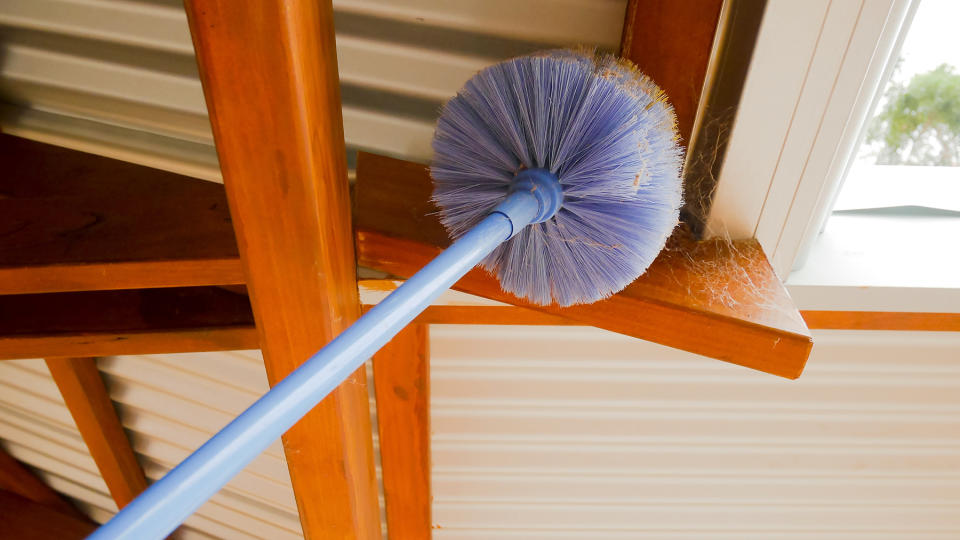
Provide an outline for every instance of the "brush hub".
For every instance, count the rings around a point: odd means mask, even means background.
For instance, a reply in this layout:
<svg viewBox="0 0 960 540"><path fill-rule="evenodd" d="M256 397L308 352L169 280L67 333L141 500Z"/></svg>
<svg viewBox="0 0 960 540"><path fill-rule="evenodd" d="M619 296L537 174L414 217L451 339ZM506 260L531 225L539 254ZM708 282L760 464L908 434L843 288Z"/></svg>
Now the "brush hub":
<svg viewBox="0 0 960 540"><path fill-rule="evenodd" d="M561 207L563 202L563 191L557 176L546 169L536 168L532 169L526 169L517 174L511 184L510 194L520 191L529 192L537 200L538 210L536 214L528 223L540 223L552 218Z"/></svg>

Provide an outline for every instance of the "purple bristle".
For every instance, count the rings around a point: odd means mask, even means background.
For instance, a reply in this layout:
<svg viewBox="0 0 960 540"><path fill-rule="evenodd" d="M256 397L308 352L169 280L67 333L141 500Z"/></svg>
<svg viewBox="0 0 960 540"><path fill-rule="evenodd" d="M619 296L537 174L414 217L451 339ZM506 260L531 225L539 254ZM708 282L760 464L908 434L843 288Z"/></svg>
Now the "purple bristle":
<svg viewBox="0 0 960 540"><path fill-rule="evenodd" d="M480 71L444 108L432 143L435 153L431 169L435 185L433 199L441 209L441 220L454 239L464 234L504 199L514 175L526 168L544 168L556 174L564 191L563 206L551 220L529 226L496 249L480 264L498 277L503 289L534 303L568 305L593 302L616 293L642 274L658 255L676 224L682 199L680 173L682 152L677 142L674 112L652 80L611 56L600 57L564 50L508 60Z"/></svg>

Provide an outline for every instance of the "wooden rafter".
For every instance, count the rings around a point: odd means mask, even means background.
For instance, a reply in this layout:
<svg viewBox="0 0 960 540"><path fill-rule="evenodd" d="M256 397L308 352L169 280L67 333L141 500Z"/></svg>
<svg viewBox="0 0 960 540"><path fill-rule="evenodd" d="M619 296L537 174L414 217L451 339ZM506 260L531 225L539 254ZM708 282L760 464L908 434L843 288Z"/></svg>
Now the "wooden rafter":
<svg viewBox="0 0 960 540"><path fill-rule="evenodd" d="M399 333L373 357L374 383L376 393L379 437L388 534L391 539L425 539L431 536L431 513L429 415L429 328L423 324L411 324Z"/></svg>
<svg viewBox="0 0 960 540"><path fill-rule="evenodd" d="M253 349L259 348L259 340L246 295L217 288L178 289L0 296L0 360L54 356L104 356ZM800 311L809 329L959 331L960 315L954 313L864 312L860 311ZM423 324L567 325L591 326L586 322L519 306L461 305L433 305L417 318L416 322ZM360 283L372 295L397 287L397 280L368 280Z"/></svg>
<svg viewBox="0 0 960 540"><path fill-rule="evenodd" d="M84 515L65 499L46 484L18 461L7 453L4 449L0 447L0 490L12 493L64 515L79 519L87 519Z"/></svg>
<svg viewBox="0 0 960 540"><path fill-rule="evenodd" d="M902 312L844 311L827 311L811 310L801 312L809 327L815 329L876 330L923 331L949 331L960 332L960 313Z"/></svg>
<svg viewBox="0 0 960 540"><path fill-rule="evenodd" d="M84 516L77 516L63 513L13 492L0 490L0 540L80 540L86 537L96 529L96 524Z"/></svg>
<svg viewBox="0 0 960 540"><path fill-rule="evenodd" d="M237 2L230 0L192 0L186 6L220 162L270 383L278 382L357 318L360 312L353 247L332 8L330 1L288 0L273 2ZM365 373L362 368L284 435L284 446L305 537L311 538L380 538L380 524Z"/></svg>
<svg viewBox="0 0 960 540"><path fill-rule="evenodd" d="M243 295L213 288L147 291L115 291L45 295L0 296L0 360L53 356L104 356L253 349L259 348L259 340L247 298ZM809 329L959 331L960 315L954 313L864 312L860 311L800 311ZM519 306L457 305L436 305L429 308L414 321L423 324L568 325L591 326L586 322ZM369 287L370 294L397 287L397 280L369 280L361 283L361 288ZM67 318L55 314L73 314Z"/></svg>
<svg viewBox="0 0 960 540"><path fill-rule="evenodd" d="M214 287L192 287L117 291L102 291L0 296L0 359L72 356L99 356L229 350L258 348L259 344L247 295Z"/></svg>
<svg viewBox="0 0 960 540"><path fill-rule="evenodd" d="M125 162L0 134L0 161L5 165L0 180L0 294L19 294L166 287L242 284L243 276L223 186Z"/></svg>
<svg viewBox="0 0 960 540"><path fill-rule="evenodd" d="M690 143L707 72L723 0L629 0L624 23L620 54L635 63L643 73L649 76L667 93L677 115L678 130L683 143Z"/></svg>
<svg viewBox="0 0 960 540"><path fill-rule="evenodd" d="M46 358L46 364L114 500L119 508L124 507L147 487L147 481L132 449L96 364L96 358L67 358Z"/></svg>

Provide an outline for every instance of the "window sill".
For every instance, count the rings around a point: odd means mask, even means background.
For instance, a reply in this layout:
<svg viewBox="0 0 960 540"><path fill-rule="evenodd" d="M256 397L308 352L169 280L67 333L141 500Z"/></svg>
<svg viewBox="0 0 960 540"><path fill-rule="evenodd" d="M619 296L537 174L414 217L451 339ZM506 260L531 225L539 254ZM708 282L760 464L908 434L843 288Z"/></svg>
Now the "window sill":
<svg viewBox="0 0 960 540"><path fill-rule="evenodd" d="M812 248L803 266L791 273L787 282L788 290L801 310L873 311L955 313L960 306L960 250L951 247L960 234L960 215L945 211L927 211L922 215L903 208L857 213L834 214Z"/></svg>

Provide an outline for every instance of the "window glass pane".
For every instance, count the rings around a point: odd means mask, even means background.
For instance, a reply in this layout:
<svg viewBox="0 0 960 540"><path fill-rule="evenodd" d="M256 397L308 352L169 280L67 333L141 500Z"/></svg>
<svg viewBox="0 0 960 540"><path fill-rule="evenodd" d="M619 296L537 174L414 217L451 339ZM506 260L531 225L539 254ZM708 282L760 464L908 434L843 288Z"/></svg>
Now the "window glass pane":
<svg viewBox="0 0 960 540"><path fill-rule="evenodd" d="M823 230L814 243L802 267L791 274L790 282L855 286L960 288L960 119L960 0L922 0L918 7L868 124L859 148Z"/></svg>
<svg viewBox="0 0 960 540"><path fill-rule="evenodd" d="M835 212L861 209L902 207L927 208L960 212L960 82L960 32L956 29L960 16L960 0L922 0L916 13L866 131L854 163L834 207Z"/></svg>

